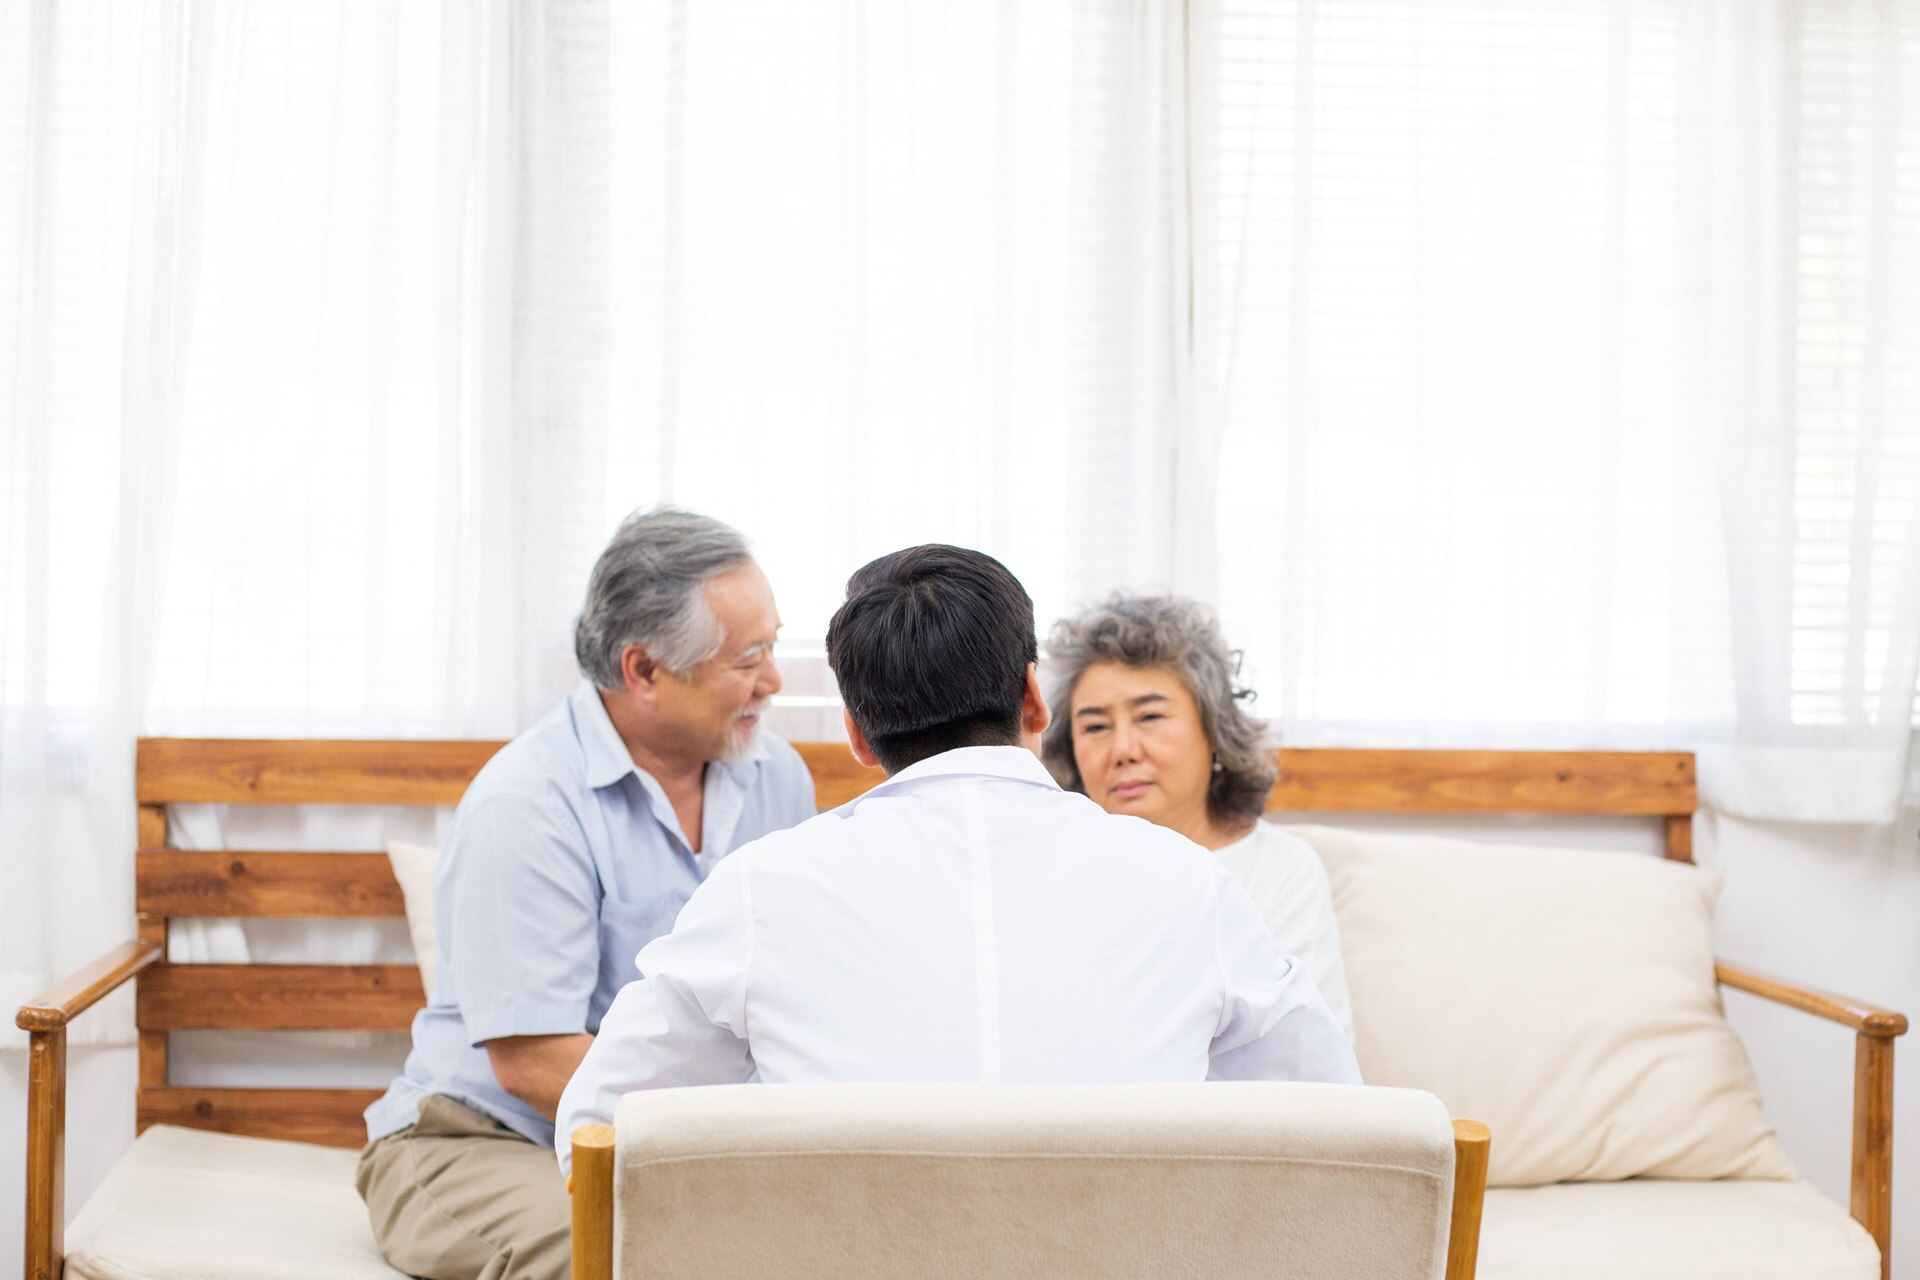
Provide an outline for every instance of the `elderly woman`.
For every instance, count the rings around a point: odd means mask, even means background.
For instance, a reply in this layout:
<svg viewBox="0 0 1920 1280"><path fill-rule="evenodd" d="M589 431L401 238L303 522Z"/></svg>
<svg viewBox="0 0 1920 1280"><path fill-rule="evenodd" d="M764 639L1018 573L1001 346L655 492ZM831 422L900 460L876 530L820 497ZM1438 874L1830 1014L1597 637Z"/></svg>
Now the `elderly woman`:
<svg viewBox="0 0 1920 1280"><path fill-rule="evenodd" d="M1277 775L1273 754L1264 741L1264 723L1250 716L1241 703L1252 695L1232 684L1237 665L1211 612L1196 602L1171 596L1117 594L1099 607L1055 625L1048 641L1053 721L1043 741L1043 758L1062 787L1088 795L1110 813L1135 815L1182 833L1217 855L1258 905L1270 930L1306 968L1350 1039L1353 1031L1349 997L1328 880L1317 855L1306 844L1259 820Z"/></svg>

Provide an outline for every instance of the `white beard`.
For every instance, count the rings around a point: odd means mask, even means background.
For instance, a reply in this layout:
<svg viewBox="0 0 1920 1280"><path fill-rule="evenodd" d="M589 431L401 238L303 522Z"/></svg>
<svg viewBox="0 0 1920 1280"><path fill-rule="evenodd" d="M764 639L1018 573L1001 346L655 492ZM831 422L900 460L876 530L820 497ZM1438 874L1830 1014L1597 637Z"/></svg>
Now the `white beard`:
<svg viewBox="0 0 1920 1280"><path fill-rule="evenodd" d="M750 758L755 754L760 744L761 724L756 724L743 736L736 730L731 732L729 738L729 747L721 759L726 762L736 762Z"/></svg>

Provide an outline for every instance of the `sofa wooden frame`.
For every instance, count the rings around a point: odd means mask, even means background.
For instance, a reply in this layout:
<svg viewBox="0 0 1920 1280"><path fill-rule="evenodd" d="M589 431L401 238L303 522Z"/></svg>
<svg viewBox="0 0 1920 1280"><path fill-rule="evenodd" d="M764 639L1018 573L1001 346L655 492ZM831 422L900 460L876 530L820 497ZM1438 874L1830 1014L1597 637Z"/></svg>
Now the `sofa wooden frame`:
<svg viewBox="0 0 1920 1280"><path fill-rule="evenodd" d="M452 805L501 741L264 740L147 738L137 748L136 936L18 1009L16 1023L30 1034L24 1270L29 1280L59 1280L62 1268L67 1024L112 990L134 981L138 1043L137 1121L352 1147L364 1141L361 1113L379 1091L331 1088L211 1088L176 1086L168 1078L169 1034L189 1029L405 1031L424 997L415 965L168 964L167 923L174 918L398 917L405 911L385 853L168 850L166 805L194 803ZM1661 753L1283 749L1270 810L1298 813L1643 815L1663 819L1666 856L1690 861L1697 794L1691 753ZM1880 1245L1883 1278L1890 1275L1893 1041L1908 1029L1905 1016L1876 1006L1721 964L1719 982L1848 1026L1856 1033L1850 1210ZM813 774L821 808L845 802L880 779L838 744L796 744Z"/></svg>

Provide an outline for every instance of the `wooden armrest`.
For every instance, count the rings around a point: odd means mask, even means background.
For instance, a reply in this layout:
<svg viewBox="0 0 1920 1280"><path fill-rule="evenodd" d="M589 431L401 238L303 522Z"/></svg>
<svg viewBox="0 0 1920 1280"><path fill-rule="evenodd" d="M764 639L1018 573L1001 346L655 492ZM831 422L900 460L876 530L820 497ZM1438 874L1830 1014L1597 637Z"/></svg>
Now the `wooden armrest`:
<svg viewBox="0 0 1920 1280"><path fill-rule="evenodd" d="M63 1270L67 1024L117 987L164 956L163 945L149 941L127 941L18 1008L16 1026L30 1033L28 1061L26 1183L24 1236L26 1280L58 1280Z"/></svg>
<svg viewBox="0 0 1920 1280"><path fill-rule="evenodd" d="M572 1134L572 1174L567 1185L572 1198L573 1280L611 1280L613 1269L613 1200L615 1129L611 1124L590 1124L577 1127Z"/></svg>
<svg viewBox="0 0 1920 1280"><path fill-rule="evenodd" d="M21 1030L45 1032L61 1028L129 978L162 958L163 950L157 943L129 941L43 992L18 1010L15 1023Z"/></svg>
<svg viewBox="0 0 1920 1280"><path fill-rule="evenodd" d="M1847 997L1804 986L1717 961L1716 976L1720 983L1846 1025L1863 1034L1880 1038L1891 1038L1906 1034L1909 1020L1903 1014Z"/></svg>
<svg viewBox="0 0 1920 1280"><path fill-rule="evenodd" d="M1474 1280L1490 1152L1490 1132L1485 1123L1456 1118L1453 1122L1456 1164L1445 1276L1447 1280Z"/></svg>
<svg viewBox="0 0 1920 1280"><path fill-rule="evenodd" d="M1856 1032L1850 1212L1873 1238L1881 1253L1881 1280L1891 1277L1890 1256L1894 1040L1909 1030L1906 1015L1860 1001L1716 962L1716 977L1721 984L1843 1024Z"/></svg>

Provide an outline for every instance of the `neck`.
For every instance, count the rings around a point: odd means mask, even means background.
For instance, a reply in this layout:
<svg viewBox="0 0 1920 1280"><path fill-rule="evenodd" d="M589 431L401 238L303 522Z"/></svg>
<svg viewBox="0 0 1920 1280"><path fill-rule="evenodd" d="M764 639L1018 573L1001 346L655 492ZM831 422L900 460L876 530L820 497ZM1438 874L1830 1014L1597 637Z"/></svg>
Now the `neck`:
<svg viewBox="0 0 1920 1280"><path fill-rule="evenodd" d="M690 758L663 748L657 740L651 721L624 697L602 690L599 695L612 723L635 764L655 779L670 793L688 787L698 788L702 782L707 761L701 758Z"/></svg>

